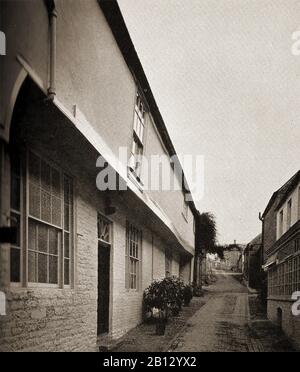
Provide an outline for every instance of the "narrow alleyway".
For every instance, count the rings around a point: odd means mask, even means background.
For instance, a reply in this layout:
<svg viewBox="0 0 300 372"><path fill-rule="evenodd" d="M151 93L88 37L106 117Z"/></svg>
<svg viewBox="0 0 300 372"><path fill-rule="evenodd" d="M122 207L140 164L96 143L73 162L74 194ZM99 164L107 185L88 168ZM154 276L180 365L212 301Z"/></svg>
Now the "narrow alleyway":
<svg viewBox="0 0 300 372"><path fill-rule="evenodd" d="M217 272L217 282L209 287L209 291L208 298L205 305L190 319L184 331L172 344L170 351L187 352L212 352L210 351L231 352L272 351L292 351L292 348L282 334L268 322L263 323L259 330L249 326L249 317L248 294L247 288L241 284L239 282L233 273Z"/></svg>

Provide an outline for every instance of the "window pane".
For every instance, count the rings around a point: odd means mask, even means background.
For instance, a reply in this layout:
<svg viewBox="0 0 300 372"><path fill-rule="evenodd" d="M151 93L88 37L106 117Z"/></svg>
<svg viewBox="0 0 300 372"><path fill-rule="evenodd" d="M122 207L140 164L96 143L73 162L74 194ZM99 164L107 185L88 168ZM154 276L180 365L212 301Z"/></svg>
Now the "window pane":
<svg viewBox="0 0 300 372"><path fill-rule="evenodd" d="M61 226L62 222L61 221L62 218L61 213L61 199L58 198L54 196L52 196L52 224L59 226Z"/></svg>
<svg viewBox="0 0 300 372"><path fill-rule="evenodd" d="M47 255L43 254L38 254L38 282L41 283L47 283Z"/></svg>
<svg viewBox="0 0 300 372"><path fill-rule="evenodd" d="M13 245L20 247L20 215L13 213L11 213L11 226L15 228L16 228L17 232L16 237L16 241Z"/></svg>
<svg viewBox="0 0 300 372"><path fill-rule="evenodd" d="M41 204L40 197L40 188L34 184L30 182L29 187L29 214L35 217L40 218L40 202Z"/></svg>
<svg viewBox="0 0 300 372"><path fill-rule="evenodd" d="M58 282L58 258L54 256L49 256L49 283L53 284L57 284Z"/></svg>
<svg viewBox="0 0 300 372"><path fill-rule="evenodd" d="M45 192L42 189L41 194L42 201L41 204L41 219L47 222L51 223L51 197L49 193Z"/></svg>
<svg viewBox="0 0 300 372"><path fill-rule="evenodd" d="M64 229L68 231L70 230L70 217L69 219L70 206L67 204L65 204L64 207Z"/></svg>
<svg viewBox="0 0 300 372"><path fill-rule="evenodd" d="M64 177L64 198L65 202L69 203L70 199L70 182L68 178L66 177Z"/></svg>
<svg viewBox="0 0 300 372"><path fill-rule="evenodd" d="M41 224L39 224L38 227L38 250L41 252L47 252L48 250L48 231L47 227Z"/></svg>
<svg viewBox="0 0 300 372"><path fill-rule="evenodd" d="M11 179L11 208L15 210L20 211L20 178L13 173L12 172Z"/></svg>
<svg viewBox="0 0 300 372"><path fill-rule="evenodd" d="M36 282L36 276L35 272L36 268L36 253L34 252L29 251L28 254L28 281L31 282Z"/></svg>
<svg viewBox="0 0 300 372"><path fill-rule="evenodd" d="M58 197L61 197L61 184L60 173L56 170L52 168L52 194Z"/></svg>
<svg viewBox="0 0 300 372"><path fill-rule="evenodd" d="M20 249L15 248L11 247L10 252L10 270L11 282L20 282Z"/></svg>
<svg viewBox="0 0 300 372"><path fill-rule="evenodd" d="M64 259L64 284L69 285L70 283L70 260L68 259Z"/></svg>
<svg viewBox="0 0 300 372"><path fill-rule="evenodd" d="M69 258L70 252L70 242L69 235L70 234L66 233L64 235L64 257L65 257Z"/></svg>
<svg viewBox="0 0 300 372"><path fill-rule="evenodd" d="M31 181L37 183L39 186L40 184L40 161L39 157L38 157L32 153L29 153L29 173L30 179Z"/></svg>
<svg viewBox="0 0 300 372"><path fill-rule="evenodd" d="M49 231L49 253L54 255L58 255L58 236L59 232L54 228L50 228Z"/></svg>
<svg viewBox="0 0 300 372"><path fill-rule="evenodd" d="M32 221L29 220L28 240L28 249L31 250L36 250L36 224Z"/></svg>
<svg viewBox="0 0 300 372"><path fill-rule="evenodd" d="M44 162L42 162L41 165L41 185L44 190L50 193L51 187L50 169L50 166Z"/></svg>

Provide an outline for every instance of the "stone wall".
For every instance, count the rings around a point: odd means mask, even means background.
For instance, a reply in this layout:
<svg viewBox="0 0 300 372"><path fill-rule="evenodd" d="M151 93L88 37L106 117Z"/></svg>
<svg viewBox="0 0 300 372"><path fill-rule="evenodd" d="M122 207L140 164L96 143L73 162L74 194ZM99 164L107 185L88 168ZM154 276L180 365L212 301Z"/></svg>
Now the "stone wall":
<svg viewBox="0 0 300 372"><path fill-rule="evenodd" d="M291 309L293 302L290 300L283 301L272 299L268 300L268 301L268 318L277 325L278 323L278 309L281 309L282 313L282 329L285 333L295 344L300 349L300 316L294 316Z"/></svg>

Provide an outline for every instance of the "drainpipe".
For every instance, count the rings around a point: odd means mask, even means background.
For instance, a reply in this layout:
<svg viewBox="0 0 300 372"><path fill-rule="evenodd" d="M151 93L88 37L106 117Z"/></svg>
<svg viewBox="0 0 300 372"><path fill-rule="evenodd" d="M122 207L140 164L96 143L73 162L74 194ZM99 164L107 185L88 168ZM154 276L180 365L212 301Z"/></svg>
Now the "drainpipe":
<svg viewBox="0 0 300 372"><path fill-rule="evenodd" d="M46 5L48 12L50 28L50 75L47 100L53 101L54 98L56 94L56 89L55 85L56 77L56 52L57 30L57 12L55 6L55 1L53 0L44 0L46 1Z"/></svg>
<svg viewBox="0 0 300 372"><path fill-rule="evenodd" d="M260 281L262 282L261 284L262 296L262 300L265 301L267 300L267 283L265 282L266 278L266 274L263 272L264 256L264 252L265 246L264 248L265 242L264 235L265 229L264 222L264 218L260 212L259 214L259 218L262 223L262 234L261 247L261 251L260 274L261 276Z"/></svg>

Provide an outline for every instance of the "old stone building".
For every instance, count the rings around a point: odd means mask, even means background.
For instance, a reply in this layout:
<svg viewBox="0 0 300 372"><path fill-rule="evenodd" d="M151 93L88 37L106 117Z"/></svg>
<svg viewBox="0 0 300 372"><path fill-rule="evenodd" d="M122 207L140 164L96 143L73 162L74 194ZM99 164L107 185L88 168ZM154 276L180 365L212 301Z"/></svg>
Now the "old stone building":
<svg viewBox="0 0 300 372"><path fill-rule="evenodd" d="M243 274L245 281L249 287L253 289L259 290L261 289L262 275L262 234L259 235L249 242L246 247L243 253L244 260L243 261Z"/></svg>
<svg viewBox="0 0 300 372"><path fill-rule="evenodd" d="M240 262L242 255L244 248L245 250L245 245L243 244L238 244L235 242L232 244L224 245L224 257L222 261L221 262L221 268L225 270L236 271L242 271L242 268Z"/></svg>
<svg viewBox="0 0 300 372"><path fill-rule="evenodd" d="M263 230L264 268L268 276L268 316L273 322L277 323L290 338L299 346L300 344L300 318L292 313L292 307L294 300L292 296L294 292L300 291L300 171L298 171L287 183L274 193L263 214Z"/></svg>
<svg viewBox="0 0 300 372"><path fill-rule="evenodd" d="M17 237L9 242L2 242L0 252L0 290L6 294L6 316L0 316L0 350L77 351L96 350L98 336L104 334L115 340L141 322L143 290L154 280L169 275L176 275L188 282L193 275L194 235L193 221L196 210L189 194L188 186L182 187L182 169L176 173L172 161L168 163L170 173L180 187L175 190L148 190L143 186L147 175L141 156L148 160L153 154L169 158L177 155L128 32L117 2L89 0L38 1L1 1L1 28L5 33L7 41L7 56L0 56L1 70L0 122L1 152L1 227L13 227ZM101 191L96 186L97 175L105 167L115 176L117 184L125 187ZM128 161L118 161L120 148L125 148ZM100 154L105 158L105 166L96 167Z"/></svg>

